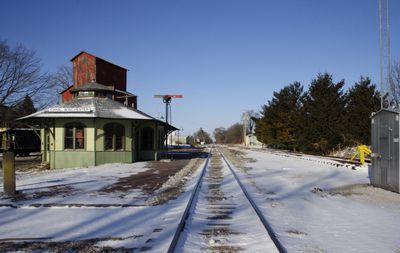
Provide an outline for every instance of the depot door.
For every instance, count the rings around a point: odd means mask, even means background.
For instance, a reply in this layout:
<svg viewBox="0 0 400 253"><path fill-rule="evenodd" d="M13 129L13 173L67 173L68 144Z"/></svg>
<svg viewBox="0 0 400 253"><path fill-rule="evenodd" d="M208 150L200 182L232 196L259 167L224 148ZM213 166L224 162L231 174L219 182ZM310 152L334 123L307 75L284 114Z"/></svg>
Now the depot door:
<svg viewBox="0 0 400 253"><path fill-rule="evenodd" d="M395 137L394 128L394 114L384 114L381 118L379 133L379 139L380 161L380 184L384 187L391 187L391 178L393 177L392 173L394 168L393 160L394 154L394 140L396 136L398 140L397 133Z"/></svg>
<svg viewBox="0 0 400 253"><path fill-rule="evenodd" d="M50 134L48 129L45 129L44 147L44 161L50 163Z"/></svg>

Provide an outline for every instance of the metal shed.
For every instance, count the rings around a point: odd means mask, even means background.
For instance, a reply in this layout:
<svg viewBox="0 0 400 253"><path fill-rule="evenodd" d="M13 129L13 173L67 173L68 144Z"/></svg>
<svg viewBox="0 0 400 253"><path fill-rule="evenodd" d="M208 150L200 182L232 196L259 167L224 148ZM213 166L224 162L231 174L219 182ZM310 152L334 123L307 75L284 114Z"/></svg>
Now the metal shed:
<svg viewBox="0 0 400 253"><path fill-rule="evenodd" d="M399 160L400 151L399 146L399 122L400 110L382 109L371 116L371 135L372 153L372 166L370 176L371 183L372 185L400 193L399 182L400 181L399 174L400 167Z"/></svg>

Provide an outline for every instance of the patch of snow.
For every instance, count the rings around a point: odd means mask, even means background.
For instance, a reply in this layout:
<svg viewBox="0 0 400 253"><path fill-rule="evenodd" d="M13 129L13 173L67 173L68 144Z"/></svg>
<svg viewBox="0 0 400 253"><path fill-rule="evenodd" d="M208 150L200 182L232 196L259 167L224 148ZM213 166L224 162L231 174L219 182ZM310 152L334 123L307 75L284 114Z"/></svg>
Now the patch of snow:
<svg viewBox="0 0 400 253"><path fill-rule="evenodd" d="M369 186L368 170L367 166L359 167L356 171L342 166L332 165L320 158L299 159L290 155L286 156L263 151L243 150L248 158L252 158L256 162L248 163L244 166L253 168L245 171L237 169L245 185L271 224L283 244L289 252L396 252L400 250L400 235L398 231L400 224L400 195ZM344 193L342 188L353 188Z"/></svg>
<svg viewBox="0 0 400 253"><path fill-rule="evenodd" d="M150 117L143 114L137 112L131 109L124 107L122 107L118 109L111 109L110 111L114 114L119 116L123 118L136 119L147 119L145 120L154 119Z"/></svg>
<svg viewBox="0 0 400 253"><path fill-rule="evenodd" d="M119 178L133 175L149 169L145 167L146 162L137 162L139 163L125 164L121 163L107 164L85 168L59 169L42 171L33 173L17 174L17 190L27 195L48 191L49 195L44 198L27 198L27 200L23 200L18 201L18 205L29 205L37 203L54 203L61 204L65 203L100 204L143 204L143 193L136 190L126 191L121 199L121 193L117 192L104 194L98 191L107 186L114 184ZM53 187L60 188L68 187L72 191L67 191L63 194L56 194L52 197L50 193L55 189ZM0 198L0 204L13 204L10 198ZM3 188L3 182L1 182L0 187Z"/></svg>
<svg viewBox="0 0 400 253"><path fill-rule="evenodd" d="M137 190L129 191L123 199L116 193L99 194L95 192L104 187L115 183L119 178L129 176L147 170L145 162L130 164L110 164L87 168L53 170L20 175L17 182L18 190L25 192L51 189L58 185L68 185L73 187L74 192L65 196L51 196L37 200L18 201L19 208L6 207L7 204L17 204L6 198L0 199L0 240L5 241L24 241L26 237L47 242L77 241L95 238L97 246L103 246L145 249L151 249L151 252L166 252L171 241L187 202L199 176L199 169L188 178L185 186L187 190L174 199L163 205L151 206L129 206L129 204L143 203L143 192ZM50 203L59 205L42 206L37 207L30 205L37 203L43 204ZM91 204L115 204L117 205L100 207ZM79 204L68 206L68 204ZM47 252L43 250L39 252Z"/></svg>

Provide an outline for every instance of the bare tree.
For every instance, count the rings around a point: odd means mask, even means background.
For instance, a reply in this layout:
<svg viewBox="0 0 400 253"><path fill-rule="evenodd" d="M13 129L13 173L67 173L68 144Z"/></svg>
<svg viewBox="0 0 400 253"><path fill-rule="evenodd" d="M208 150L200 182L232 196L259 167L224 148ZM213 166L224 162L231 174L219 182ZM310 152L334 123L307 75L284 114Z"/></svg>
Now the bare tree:
<svg viewBox="0 0 400 253"><path fill-rule="evenodd" d="M209 134L210 133L205 132L201 127L198 131L193 134L194 139L196 143L203 143L208 144L212 143L212 140Z"/></svg>
<svg viewBox="0 0 400 253"><path fill-rule="evenodd" d="M48 86L49 76L41 72L41 65L40 60L36 55L34 51L28 49L20 44L11 49L6 40L0 40L0 107L12 107L22 100L27 96L31 97L39 106L48 100L42 98L41 94Z"/></svg>
<svg viewBox="0 0 400 253"><path fill-rule="evenodd" d="M57 69L56 73L51 75L50 81L50 85L58 92L60 92L66 89L71 85L72 85L73 79L72 67L67 65L60 65Z"/></svg>
<svg viewBox="0 0 400 253"><path fill-rule="evenodd" d="M223 127L219 127L214 130L213 135L215 139L216 143L221 144L225 143L226 139L226 132L227 132L225 128Z"/></svg>
<svg viewBox="0 0 400 253"><path fill-rule="evenodd" d="M393 97L397 102L398 104L400 101L400 62L396 61L392 64L391 68L390 73L389 83L390 81L390 89L392 93Z"/></svg>
<svg viewBox="0 0 400 253"><path fill-rule="evenodd" d="M235 144L239 144L243 142L243 133L244 125L239 123L235 123L226 130L225 141L225 143Z"/></svg>
<svg viewBox="0 0 400 253"><path fill-rule="evenodd" d="M259 113L258 113L253 110L245 110L242 114L242 121L246 129L246 133L252 134L254 132L255 124L255 119L260 117Z"/></svg>
<svg viewBox="0 0 400 253"><path fill-rule="evenodd" d="M67 65L59 65L55 73L50 75L49 78L49 88L52 92L51 91L52 96L48 98L49 104L54 104L58 102L60 97L59 93L63 91L69 87L73 82L73 78L72 67Z"/></svg>

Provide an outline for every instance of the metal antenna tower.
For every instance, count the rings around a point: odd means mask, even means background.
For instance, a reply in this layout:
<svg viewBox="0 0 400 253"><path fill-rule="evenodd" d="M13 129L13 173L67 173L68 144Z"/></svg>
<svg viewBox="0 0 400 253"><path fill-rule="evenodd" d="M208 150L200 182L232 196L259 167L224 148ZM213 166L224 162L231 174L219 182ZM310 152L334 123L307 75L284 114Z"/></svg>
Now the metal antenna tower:
<svg viewBox="0 0 400 253"><path fill-rule="evenodd" d="M390 62L390 37L389 14L389 0L379 0L379 6L380 28L380 72L381 94L381 108L389 107L393 106L394 101L397 108L398 107L397 90L392 84L390 80L391 71Z"/></svg>

